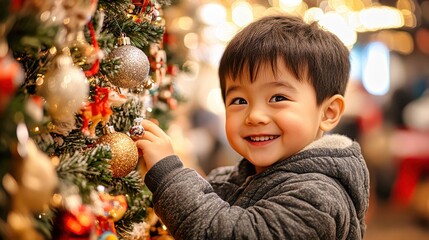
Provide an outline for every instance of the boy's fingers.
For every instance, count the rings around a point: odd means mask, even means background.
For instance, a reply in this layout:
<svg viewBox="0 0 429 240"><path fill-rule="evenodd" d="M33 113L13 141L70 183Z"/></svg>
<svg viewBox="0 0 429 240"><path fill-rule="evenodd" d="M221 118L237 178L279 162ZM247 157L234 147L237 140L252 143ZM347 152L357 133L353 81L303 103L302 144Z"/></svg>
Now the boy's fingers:
<svg viewBox="0 0 429 240"><path fill-rule="evenodd" d="M158 137L151 131L149 130L144 132L146 133L142 136L141 137L140 139L145 139L151 141L153 141L157 139Z"/></svg>
<svg viewBox="0 0 429 240"><path fill-rule="evenodd" d="M145 135L148 132L150 132L157 136L164 136L165 134L163 130L156 124L152 121L144 119L142 122L142 125L145 130Z"/></svg>
<svg viewBox="0 0 429 240"><path fill-rule="evenodd" d="M148 140L141 139L136 141L136 145L139 151L139 154L142 155L144 154L145 148L146 148L148 143L150 143L150 141Z"/></svg>
<svg viewBox="0 0 429 240"><path fill-rule="evenodd" d="M159 121L158 120L154 118L152 118L148 119L148 120L154 123L158 126L159 126Z"/></svg>

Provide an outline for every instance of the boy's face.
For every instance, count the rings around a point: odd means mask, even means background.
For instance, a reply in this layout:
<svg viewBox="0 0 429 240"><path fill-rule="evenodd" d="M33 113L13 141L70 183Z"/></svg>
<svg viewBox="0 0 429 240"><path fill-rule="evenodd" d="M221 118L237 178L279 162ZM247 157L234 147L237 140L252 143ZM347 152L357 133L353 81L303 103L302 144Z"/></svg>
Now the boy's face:
<svg viewBox="0 0 429 240"><path fill-rule="evenodd" d="M226 132L228 140L233 148L241 155L254 164L258 173L279 160L293 155L315 140L321 137L323 133L320 129L320 125L323 114L322 108L316 104L316 95L313 86L306 80L298 81L285 66L281 60L277 65L277 76L274 76L270 65L263 65L259 70L254 82L252 84L247 73L242 74L238 80L234 81L227 79L226 84Z"/></svg>

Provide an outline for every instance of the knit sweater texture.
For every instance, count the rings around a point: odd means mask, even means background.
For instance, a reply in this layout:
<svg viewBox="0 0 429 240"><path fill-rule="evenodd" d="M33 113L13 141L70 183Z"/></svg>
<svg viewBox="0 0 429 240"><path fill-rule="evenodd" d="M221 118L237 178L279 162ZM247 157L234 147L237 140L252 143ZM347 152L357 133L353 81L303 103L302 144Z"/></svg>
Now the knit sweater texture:
<svg viewBox="0 0 429 240"><path fill-rule="evenodd" d="M155 211L175 239L293 239L363 239L366 227L364 221L369 202L369 174L358 143L340 135L327 135L309 145L295 155L277 162L260 173L256 174L254 166L244 158L235 166L223 167L213 170L206 179L200 176L196 171L185 167L176 155L168 156L153 166L145 176L145 183L152 192Z"/></svg>

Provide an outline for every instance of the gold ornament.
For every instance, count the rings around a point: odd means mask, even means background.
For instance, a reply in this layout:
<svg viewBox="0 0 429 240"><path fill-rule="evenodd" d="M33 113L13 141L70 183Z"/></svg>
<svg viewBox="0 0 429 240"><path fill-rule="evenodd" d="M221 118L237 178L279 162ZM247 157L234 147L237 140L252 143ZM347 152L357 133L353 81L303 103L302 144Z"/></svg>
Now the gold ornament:
<svg viewBox="0 0 429 240"><path fill-rule="evenodd" d="M112 153L112 158L110 162L112 173L113 177L123 177L127 175L136 168L138 160L138 150L136 145L134 141L126 134L119 132L115 132L112 126L109 126L106 130L107 133L99 138L97 141L98 144L107 144L110 146Z"/></svg>
<svg viewBox="0 0 429 240"><path fill-rule="evenodd" d="M109 59L120 59L121 65L119 70L109 81L116 86L122 88L135 88L141 85L145 85L146 83L150 68L150 64L148 58L143 51L136 47L131 45L129 38L124 35L118 38L118 48L114 49L109 55Z"/></svg>

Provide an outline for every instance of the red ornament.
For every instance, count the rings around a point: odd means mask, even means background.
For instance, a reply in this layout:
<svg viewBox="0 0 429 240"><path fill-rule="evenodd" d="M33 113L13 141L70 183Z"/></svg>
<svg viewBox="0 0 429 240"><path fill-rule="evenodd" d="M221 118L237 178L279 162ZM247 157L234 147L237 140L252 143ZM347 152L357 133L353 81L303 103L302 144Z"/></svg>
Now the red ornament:
<svg viewBox="0 0 429 240"><path fill-rule="evenodd" d="M11 12L16 12L20 10L24 4L24 0L12 0L10 3L10 4L9 8Z"/></svg>
<svg viewBox="0 0 429 240"><path fill-rule="evenodd" d="M81 206L78 212L71 214L73 213L66 213L63 220L64 222L64 226L68 232L81 236L82 234L86 235L92 231L94 226L94 217L91 212L90 212L83 206Z"/></svg>
<svg viewBox="0 0 429 240"><path fill-rule="evenodd" d="M53 237L55 239L63 240L76 239L93 239L95 232L95 216L89 207L85 205L81 205L76 209L72 211L68 211L64 209L60 211L55 221Z"/></svg>
<svg viewBox="0 0 429 240"><path fill-rule="evenodd" d="M22 67L19 62L18 62L9 55L0 58L0 114L3 112L10 100L13 96L18 86L22 84L24 80L24 71Z"/></svg>

